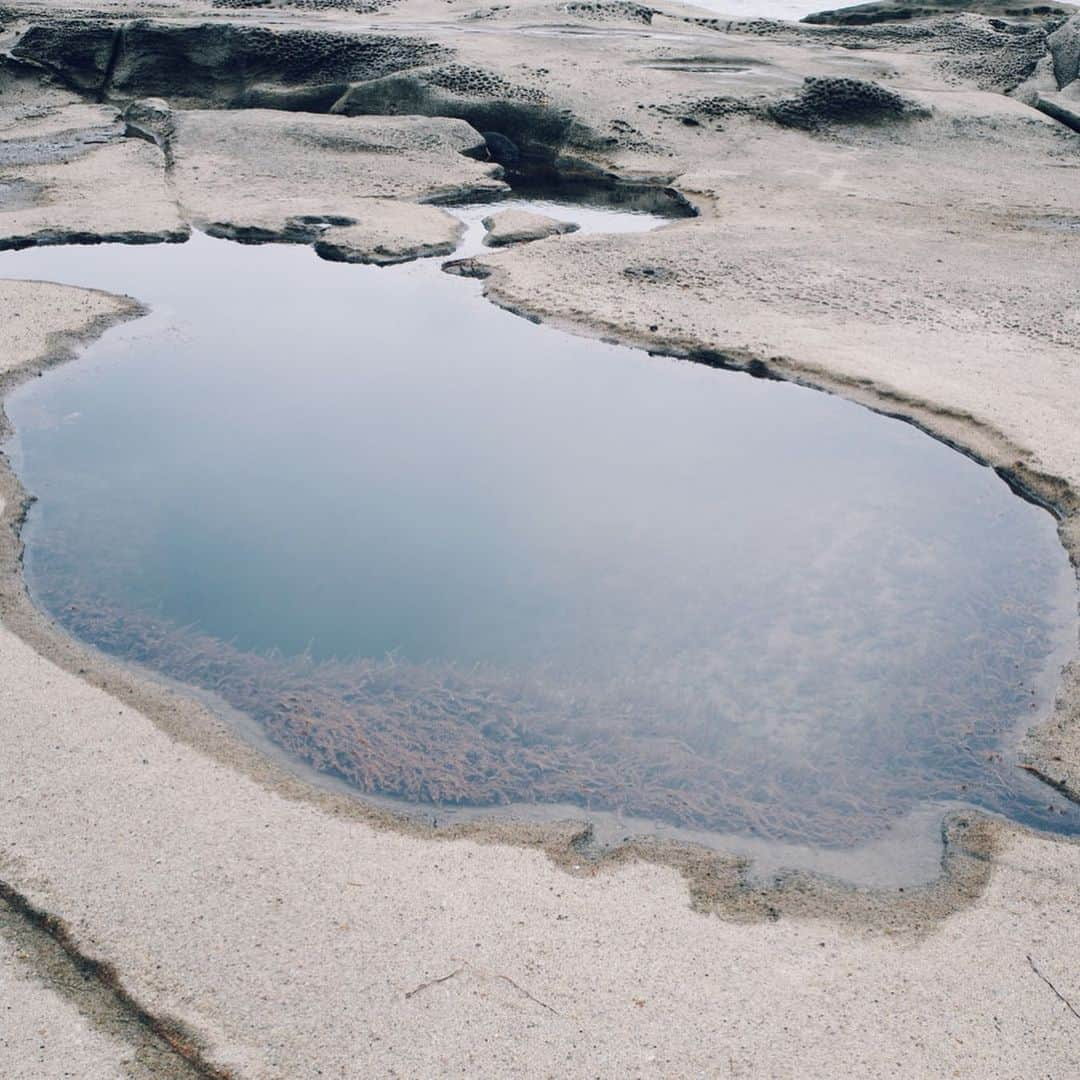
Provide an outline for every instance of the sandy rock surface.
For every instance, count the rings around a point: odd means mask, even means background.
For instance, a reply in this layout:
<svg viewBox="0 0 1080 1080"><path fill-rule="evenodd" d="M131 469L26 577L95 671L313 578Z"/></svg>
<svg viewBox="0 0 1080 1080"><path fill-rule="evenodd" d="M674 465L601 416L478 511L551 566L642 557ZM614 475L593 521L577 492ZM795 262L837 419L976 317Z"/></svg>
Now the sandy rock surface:
<svg viewBox="0 0 1080 1080"><path fill-rule="evenodd" d="M390 265L419 258L451 254L457 246L463 231L462 223L447 212L436 207L400 203L389 200L372 200L363 207L366 217L355 225L334 227L321 231L314 244L315 252L327 260L384 265Z"/></svg>
<svg viewBox="0 0 1080 1080"><path fill-rule="evenodd" d="M0 378L15 373L32 362L51 359L77 343L85 335L95 336L100 330L131 312L134 307L131 301L104 293L41 282L0 280L0 311L4 328L0 334Z"/></svg>
<svg viewBox="0 0 1080 1080"><path fill-rule="evenodd" d="M674 871L640 864L593 876L571 876L534 851L461 842L418 841L289 801L170 739L126 704L65 674L4 631L0 659L7 677L0 692L8 751L21 763L18 775L5 775L2 793L5 841L0 873L46 910L65 912L90 953L115 963L130 991L155 1012L182 1019L202 1036L208 1059L254 1078L353 1074L359 1061L368 1075L703 1075L834 1076L836 1060L857 1062L862 1075L930 1076L1070 1075L1080 1065L1073 1016L1031 968L1028 955L1067 997L1079 994L1075 881L1080 873L1080 847L1009 832L989 889L974 907L952 917L928 938L899 925L895 933L838 926L830 920L787 919L748 925L690 911L685 885ZM109 858L72 864L72 850L108 851Z"/></svg>
<svg viewBox="0 0 1080 1080"><path fill-rule="evenodd" d="M14 1079L56 1080L91 1077L107 1080L120 1080L129 1074L126 1065L132 1056L130 1047L97 1031L69 999L39 980L29 962L30 958L17 944L0 934L0 1075Z"/></svg>
<svg viewBox="0 0 1080 1080"><path fill-rule="evenodd" d="M544 239L550 236L561 235L577 231L579 227L573 223L563 222L545 215L516 210L505 210L483 219L483 224L486 230L483 240L485 246L498 247Z"/></svg>
<svg viewBox="0 0 1080 1080"><path fill-rule="evenodd" d="M250 239L309 239L317 235L321 224L349 226L371 222L375 248L381 228L389 238L404 233L416 247L446 244L446 221L428 208L411 210L406 202L502 191L498 167L464 156L483 147L483 139L464 122L451 119L317 116L266 110L192 110L172 113L163 142L170 161L169 177L186 217L212 235ZM354 249L363 232L354 232L351 239ZM395 206L388 199L404 200Z"/></svg>
<svg viewBox="0 0 1080 1080"><path fill-rule="evenodd" d="M704 216L639 236L581 237L479 257L494 273L487 290L496 301L554 320L613 331L662 352L710 347L747 362L754 357L784 372L812 379L816 375L877 388L895 398L974 416L980 424L1004 436L1036 467L1080 485L1080 441L1072 435L1080 393L1080 329L1071 294L1058 286L1074 247L1080 200L1072 172L1080 163L1075 137L1026 108L1008 103L1003 112L990 112L970 135L949 115L919 122L919 159L903 144L850 138L823 142L802 133L779 133L765 141L752 132L729 135L722 167L682 175L678 183L710 208ZM984 179L1006 144L1033 163L997 178L990 198ZM975 94L996 110L998 98Z"/></svg>
<svg viewBox="0 0 1080 1080"><path fill-rule="evenodd" d="M124 138L116 109L73 104L50 109L39 117L28 117L0 128L0 249L45 244L103 241L150 242L184 239L188 232L166 184L161 151L146 143Z"/></svg>
<svg viewBox="0 0 1080 1080"><path fill-rule="evenodd" d="M426 200L501 188L494 158L671 184L698 205L701 216L636 236L566 236L477 257L491 300L577 331L798 379L909 417L1021 479L1063 510L1062 540L1080 552L1080 327L1071 286L1080 216L1080 135L1031 104L1072 95L1075 24L1062 16L1000 20L969 12L851 26L729 19L678 4L528 2L484 6L405 0L374 13L350 5L143 3L88 12L86 0L34 0L0 11L0 43L24 58L0 64L0 235L13 243L173 232L195 225L246 238L315 241L328 257L383 262L447 249L459 226ZM49 635L21 596L12 535L20 492L5 474L0 604L0 881L65 924L79 951L112 964L123 987L148 1013L184 1024L174 1066L227 1067L243 1078L355 1075L1068 1077L1080 1072L1080 844L987 825L984 847L951 851L939 885L902 896L837 890L815 881L756 887L726 864L676 868L640 858L597 868L566 843L550 858L540 850L392 829L288 780L187 703L151 692ZM0 990L35 975L0 1061L4 1074L107 1076L129 1043L94 1019L76 993L0 946ZM134 309L129 301L52 285L0 281L0 362L9 373L49 361ZM1029 755L1045 775L1073 792L1080 781L1080 701L1074 672ZM38 1017L64 1030L44 1051L25 1036ZM167 100L129 115L141 138L125 138L121 110L153 95Z"/></svg>
<svg viewBox="0 0 1080 1080"><path fill-rule="evenodd" d="M1033 102L1039 110L1073 130L1080 133L1080 81L1074 80L1065 91L1058 93L1039 93Z"/></svg>

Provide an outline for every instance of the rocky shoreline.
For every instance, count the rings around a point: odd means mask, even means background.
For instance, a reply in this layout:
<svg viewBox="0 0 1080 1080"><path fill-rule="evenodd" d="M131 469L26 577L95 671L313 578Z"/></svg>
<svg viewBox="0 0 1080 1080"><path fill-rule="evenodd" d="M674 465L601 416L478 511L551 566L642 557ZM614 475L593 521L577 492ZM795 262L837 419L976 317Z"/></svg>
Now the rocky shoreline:
<svg viewBox="0 0 1080 1080"><path fill-rule="evenodd" d="M803 24L722 19L677 5L523 3L486 8L408 0L375 9L281 2L269 5L140 4L118 15L62 3L5 5L0 21L0 244L182 241L192 227L243 240L313 243L323 257L386 263L452 249L458 225L437 203L505 190L506 174L672 186L702 212L652 233L618 237L562 235L472 259L491 300L532 318L668 353L803 382L908 419L985 462L1056 510L1074 565L1080 550L1080 333L1068 281L1080 216L1080 138L1059 113L1073 109L1080 23L1066 8L927 14L924 8ZM890 896L797 875L762 884L738 860L638 843L594 859L581 830L468 826L436 832L310 789L235 740L202 708L91 659L33 613L17 575L21 492L5 469L0 648L6 763L0 877L11 897L52 920L80 963L101 962L145 1018L160 1018L178 1068L204 1075L301 1076L323 1073L484 1074L829 1075L839 1062L869 1075L1063 1075L1077 1068L1075 1022L1045 983L1075 1002L1080 938L1068 914L1080 879L1080 846L985 819L950 823L942 878L930 888ZM134 302L48 284L0 282L0 367L9 385L139 309ZM1073 799L1080 793L1080 671L1067 671L1055 714L1029 738L1027 765ZM100 1018L85 1042L80 1075L159 1075ZM0 1040L3 1072L61 1076L57 1055L29 1066L32 1016ZM36 1008L62 1011L78 996L38 968Z"/></svg>

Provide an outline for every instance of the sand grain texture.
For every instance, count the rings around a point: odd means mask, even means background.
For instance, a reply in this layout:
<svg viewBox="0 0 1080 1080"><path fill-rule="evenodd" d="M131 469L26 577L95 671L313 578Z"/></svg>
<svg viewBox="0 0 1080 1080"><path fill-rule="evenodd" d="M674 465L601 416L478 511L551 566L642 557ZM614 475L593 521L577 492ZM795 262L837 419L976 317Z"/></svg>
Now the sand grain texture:
<svg viewBox="0 0 1080 1080"><path fill-rule="evenodd" d="M119 1080L127 1074L125 1066L130 1057L130 1048L99 1033L67 998L37 979L28 961L29 956L12 941L0 935L0 1074L11 1080L55 1080L93 1077L97 1080Z"/></svg>
<svg viewBox="0 0 1080 1080"><path fill-rule="evenodd" d="M593 877L570 877L539 853L470 843L424 842L327 816L314 808L290 802L170 739L123 703L66 675L5 632L0 637L0 664L7 675L0 696L8 753L22 767L3 784L5 846L0 871L41 907L65 914L90 951L118 966L130 991L151 1010L182 1018L206 1038L211 1059L246 1076L291 1077L350 1071L361 1060L367 1072L422 1076L464 1071L474 1075L695 1074L724 1070L774 1076L830 1076L838 1060L860 1063L865 1075L885 1075L902 1061L907 1075L1067 1075L1080 1066L1074 1016L1029 969L1029 952L1066 996L1079 996L1075 881L1080 873L1080 847L1011 832L986 895L925 940L797 919L747 925L699 915L688 908L685 885L673 871L639 864ZM108 858L72 863L71 851L108 851ZM459 975L408 995L422 984L460 969Z"/></svg>

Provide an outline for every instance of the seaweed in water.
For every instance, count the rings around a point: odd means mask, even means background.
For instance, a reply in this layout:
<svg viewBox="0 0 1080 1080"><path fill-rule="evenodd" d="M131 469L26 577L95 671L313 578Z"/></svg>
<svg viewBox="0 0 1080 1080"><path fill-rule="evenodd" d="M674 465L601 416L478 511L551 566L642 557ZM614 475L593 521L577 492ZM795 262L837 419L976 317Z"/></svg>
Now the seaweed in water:
<svg viewBox="0 0 1080 1080"><path fill-rule="evenodd" d="M1029 668L1046 650L1033 613L1016 608L1011 619L994 623L994 641L967 639L958 646L977 662L977 683L950 695L947 680L936 678L931 657L918 708L899 725L890 714L890 696L882 691L877 715L867 715L864 732L854 733L815 708L809 673L785 681L773 670L773 712L764 711L745 687L771 675L765 658L743 687L711 685L712 699L704 710L683 694L683 709L672 709L672 687L594 687L558 679L548 670L512 673L445 663L410 663L399 658L327 660L243 651L195 628L125 609L82 591L55 550L37 549L37 562L48 562L46 603L70 632L111 654L209 691L256 719L271 740L315 769L346 781L360 791L422 803L494 807L517 803L570 803L678 825L827 847L849 847L881 833L892 819L927 801L955 798L1052 826L1062 812L1051 808L1052 797L1003 759L1002 735L1031 704L1031 690L1002 672L1001 656L1012 655L1014 672ZM937 658L946 668L955 658Z"/></svg>

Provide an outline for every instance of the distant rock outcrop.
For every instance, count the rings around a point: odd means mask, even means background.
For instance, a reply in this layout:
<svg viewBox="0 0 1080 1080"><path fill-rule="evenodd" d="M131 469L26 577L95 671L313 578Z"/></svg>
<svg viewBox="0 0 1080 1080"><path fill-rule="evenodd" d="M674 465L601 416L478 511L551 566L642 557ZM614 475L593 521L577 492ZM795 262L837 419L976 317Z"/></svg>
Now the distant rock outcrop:
<svg viewBox="0 0 1080 1080"><path fill-rule="evenodd" d="M884 22L904 21L965 12L997 17L1022 18L1036 18L1067 15L1076 10L1073 4L1045 3L1024 3L1017 0L873 0L871 2L818 12L804 17L801 21L809 24L847 26L861 26Z"/></svg>

